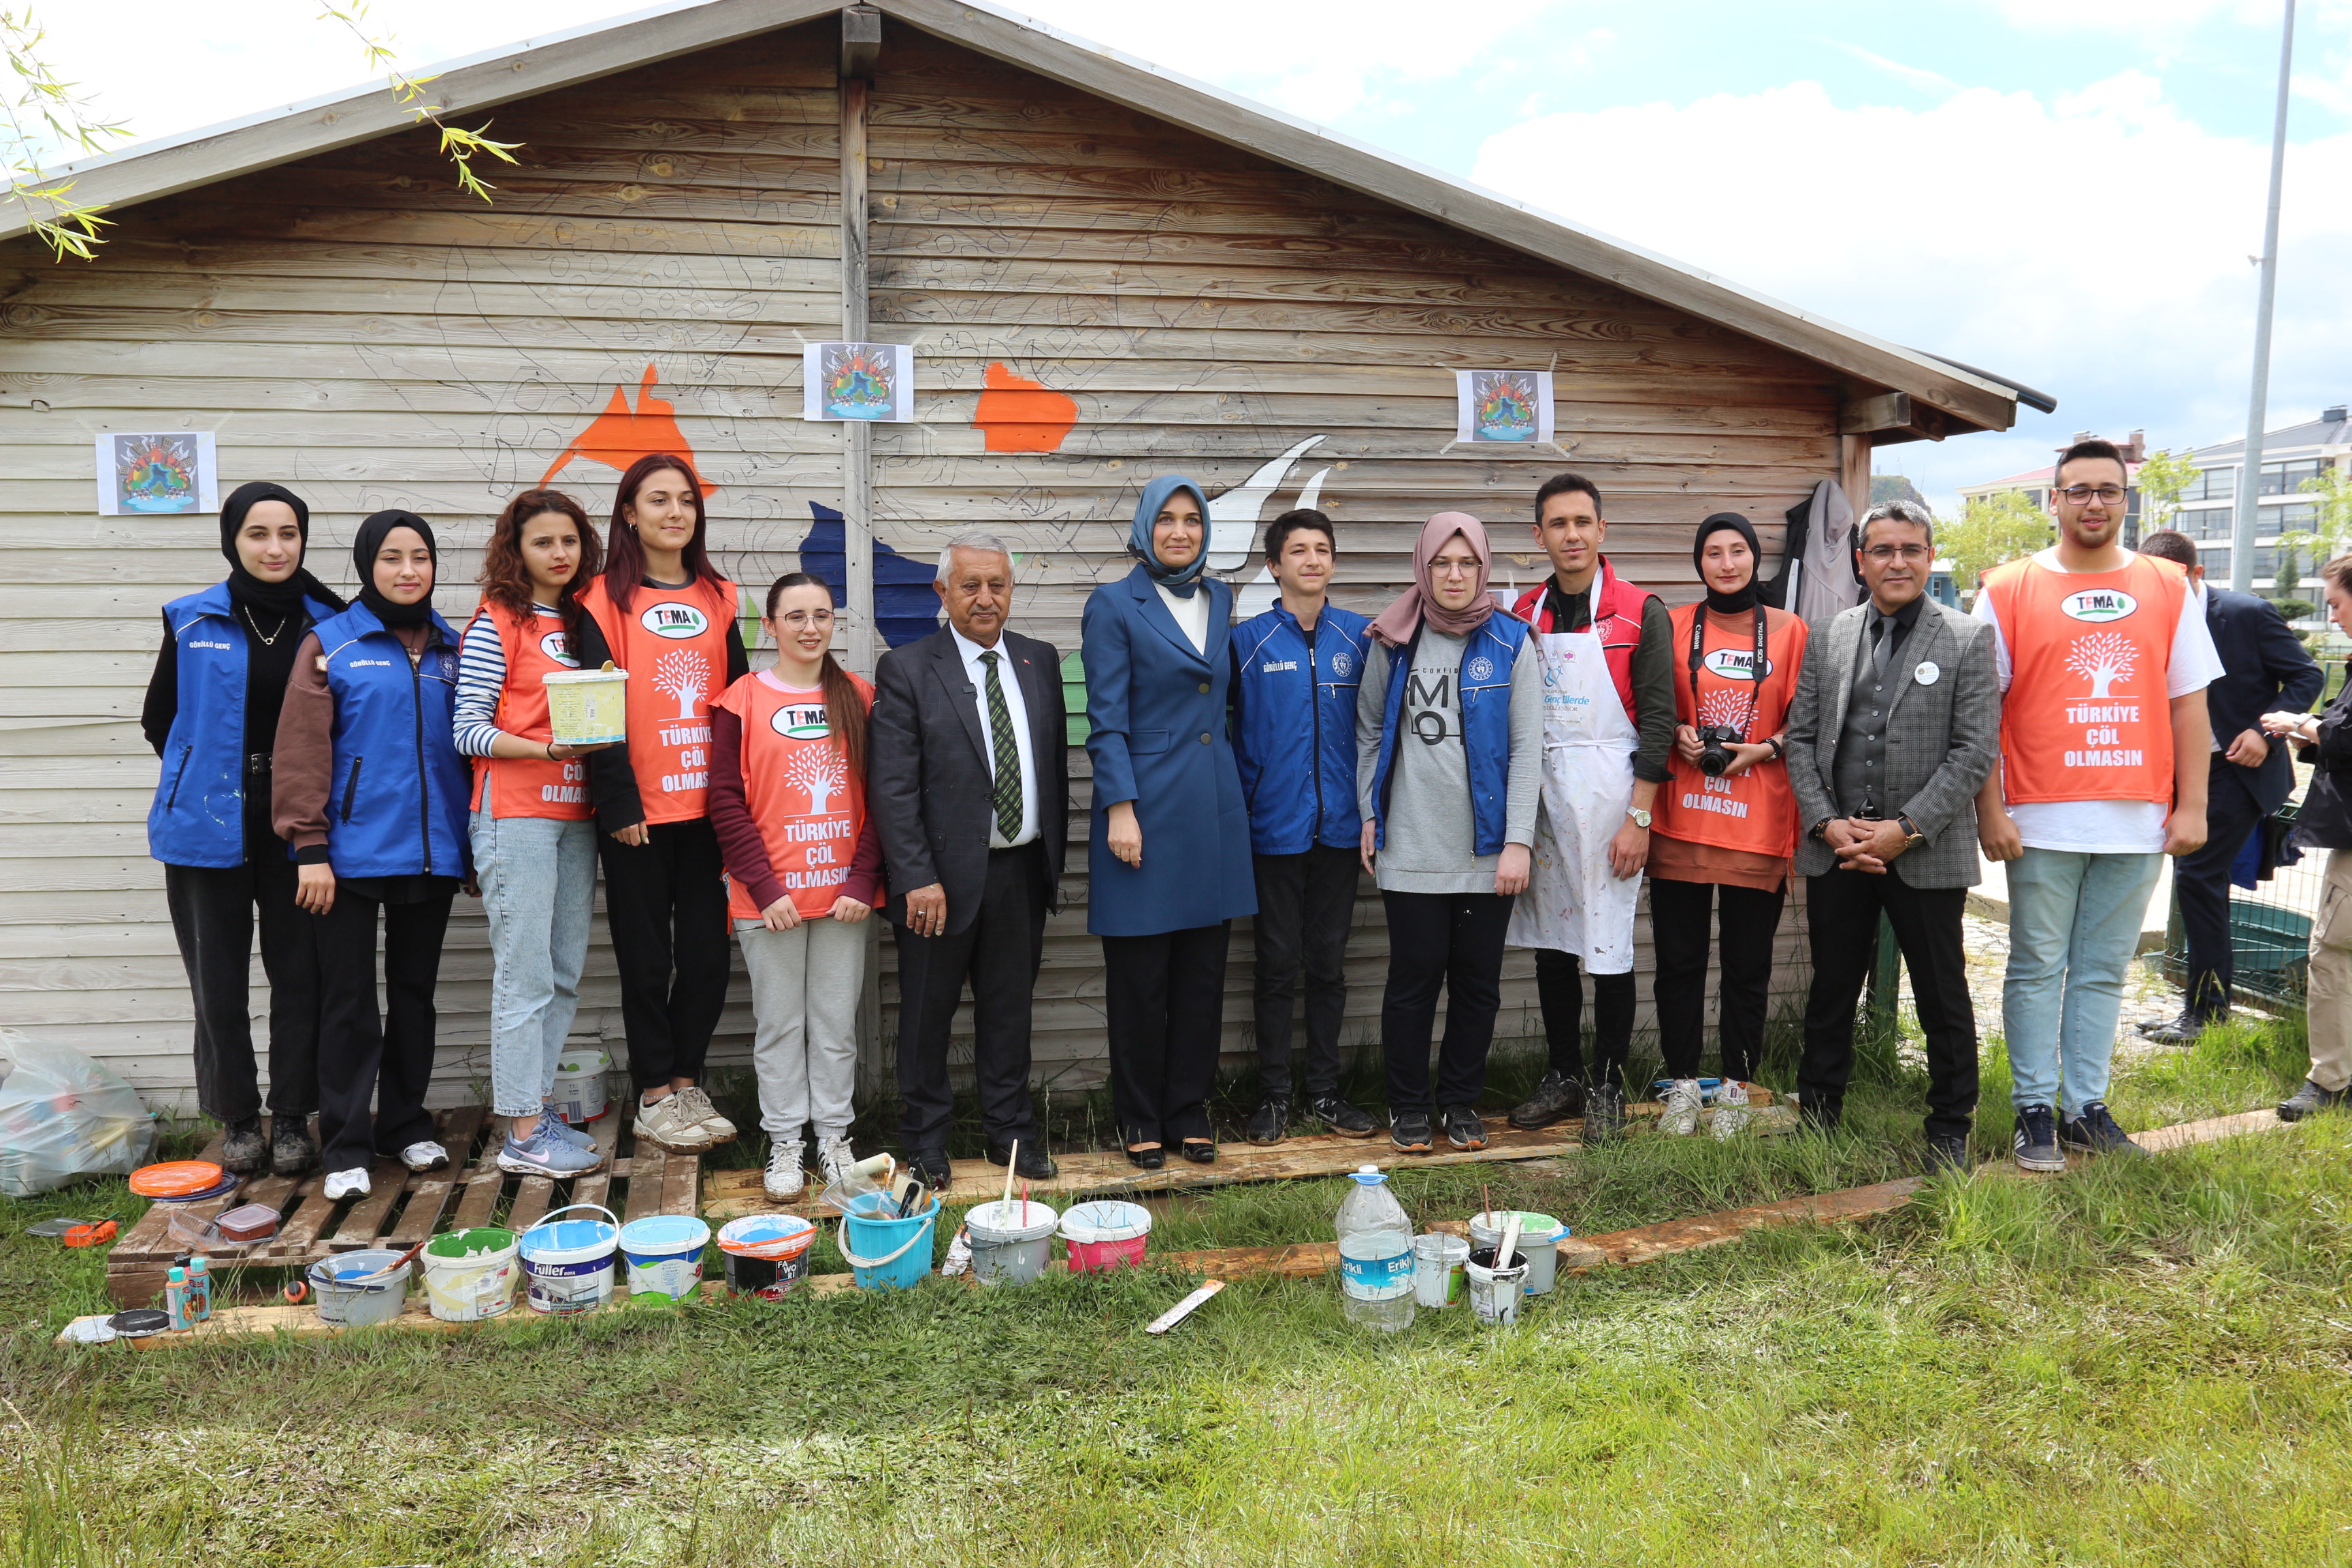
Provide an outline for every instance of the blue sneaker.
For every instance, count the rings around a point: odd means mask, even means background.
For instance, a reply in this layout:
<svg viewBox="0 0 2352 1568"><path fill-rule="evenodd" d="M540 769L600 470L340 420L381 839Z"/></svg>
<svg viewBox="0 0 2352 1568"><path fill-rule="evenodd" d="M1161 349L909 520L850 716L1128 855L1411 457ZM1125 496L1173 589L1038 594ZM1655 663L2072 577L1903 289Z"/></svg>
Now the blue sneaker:
<svg viewBox="0 0 2352 1568"><path fill-rule="evenodd" d="M582 1130L573 1128L551 1109L543 1109L539 1130L551 1132L561 1141L576 1149L592 1150L595 1147L593 1136Z"/></svg>
<svg viewBox="0 0 2352 1568"><path fill-rule="evenodd" d="M560 1179L578 1176L597 1169L604 1163L604 1156L592 1151L579 1149L550 1132L543 1124L527 1139L519 1142L509 1135L503 1143L496 1162L500 1171Z"/></svg>

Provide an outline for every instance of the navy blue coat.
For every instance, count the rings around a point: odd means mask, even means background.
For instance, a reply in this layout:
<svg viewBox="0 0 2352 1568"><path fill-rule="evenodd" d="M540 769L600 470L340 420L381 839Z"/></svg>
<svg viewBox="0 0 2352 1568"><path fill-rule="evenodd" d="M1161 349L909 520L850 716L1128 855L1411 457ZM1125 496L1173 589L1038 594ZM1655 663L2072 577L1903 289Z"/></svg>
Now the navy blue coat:
<svg viewBox="0 0 2352 1568"><path fill-rule="evenodd" d="M2323 673L2275 605L2263 598L2208 584L2205 618L2225 672L2205 689L2212 733L2225 750L2245 730L2259 730L2260 716L2268 711L2308 711L2325 687ZM2263 764L2251 770L2216 761L2216 772L2237 779L2248 790L2263 814L2275 811L2294 791L2294 780L2287 747L2273 740Z"/></svg>
<svg viewBox="0 0 2352 1568"><path fill-rule="evenodd" d="M1204 578L1199 590L1210 597L1206 656L1196 651L1140 564L1123 580L1096 588L1086 604L1081 625L1093 773L1088 931L1096 935L1136 936L1193 929L1256 912L1248 816L1227 728L1232 591L1226 584ZM1143 843L1142 867L1131 868L1113 857L1108 844L1108 807L1121 801L1134 802Z"/></svg>

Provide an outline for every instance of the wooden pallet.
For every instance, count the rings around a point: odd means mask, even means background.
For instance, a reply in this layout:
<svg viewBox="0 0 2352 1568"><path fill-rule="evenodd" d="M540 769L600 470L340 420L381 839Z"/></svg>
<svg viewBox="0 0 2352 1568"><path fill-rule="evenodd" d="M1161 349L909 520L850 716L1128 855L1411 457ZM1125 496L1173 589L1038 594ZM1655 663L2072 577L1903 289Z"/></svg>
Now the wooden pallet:
<svg viewBox="0 0 2352 1568"><path fill-rule="evenodd" d="M444 1110L436 1116L436 1137L451 1152L452 1165L436 1173L412 1173L395 1161L379 1161L372 1173L369 1196L339 1204L323 1197L321 1172L297 1178L261 1176L226 1198L192 1205L155 1205L115 1244L108 1261L109 1297L121 1307L152 1305L160 1298L170 1266L193 1248L171 1236L170 1223L174 1208L194 1219L208 1219L229 1208L257 1202L277 1209L282 1217L277 1237L247 1249L207 1248L216 1279L253 1268L299 1269L340 1253L371 1247L408 1248L439 1232L499 1222L520 1231L567 1203L602 1204L627 1220L656 1214L695 1214L699 1199L699 1160L636 1142L618 1113L608 1114L591 1127L608 1166L572 1182L499 1172L495 1160L503 1137L503 1121L478 1105ZM216 1136L199 1158L218 1160L221 1142Z"/></svg>

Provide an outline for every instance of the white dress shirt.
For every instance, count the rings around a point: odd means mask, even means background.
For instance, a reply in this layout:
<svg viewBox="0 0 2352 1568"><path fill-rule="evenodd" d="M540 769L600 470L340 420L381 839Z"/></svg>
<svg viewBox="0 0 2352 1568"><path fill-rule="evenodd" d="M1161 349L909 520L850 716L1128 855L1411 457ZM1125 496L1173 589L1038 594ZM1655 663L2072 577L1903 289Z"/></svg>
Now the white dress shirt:
<svg viewBox="0 0 2352 1568"><path fill-rule="evenodd" d="M1210 597L1204 584L1196 583L1194 593L1189 597L1179 595L1163 584L1154 584L1162 602L1178 626L1199 653L1205 657L1208 635Z"/></svg>
<svg viewBox="0 0 2352 1568"><path fill-rule="evenodd" d="M1039 831L1036 778L1030 724L1013 657L1001 635L997 647L996 673L1015 738L1021 781L1022 817L1018 834L1005 838L992 806L990 817L990 848L1015 847L1036 840ZM966 637L950 624L950 630L973 689L985 758L993 771L994 748L987 687L987 669L980 657L988 650Z"/></svg>

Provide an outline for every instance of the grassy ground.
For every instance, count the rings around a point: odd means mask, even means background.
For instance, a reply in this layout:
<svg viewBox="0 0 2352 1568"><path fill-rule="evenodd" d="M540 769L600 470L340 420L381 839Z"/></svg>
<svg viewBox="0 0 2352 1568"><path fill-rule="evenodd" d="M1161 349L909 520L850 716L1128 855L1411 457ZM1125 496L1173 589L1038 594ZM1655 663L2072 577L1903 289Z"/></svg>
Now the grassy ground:
<svg viewBox="0 0 2352 1568"><path fill-rule="evenodd" d="M105 1208L105 1188L0 1209L0 1394L16 1435L0 1444L0 1565L210 1561L336 1564L1406 1562L1465 1551L1501 1562L1855 1563L2317 1563L2352 1561L2352 1363L2344 1279L2352 1247L2352 1117L2297 1128L2046 1181L1942 1181L1907 1209L1857 1227L1780 1230L1659 1265L1566 1282L1511 1336L1483 1333L1457 1310L1383 1339L1345 1321L1332 1283L1241 1280L1165 1340L1139 1331L1190 1282L1158 1271L985 1293L935 1280L909 1295L719 1306L447 1337L390 1333L151 1353L60 1351L47 1341L65 1315L100 1306L102 1259L16 1234L42 1214ZM1589 1232L1883 1178L1916 1168L1916 1081L1859 1088L1840 1139L1633 1141L1603 1154L1484 1171L1498 1202L1548 1209ZM2135 1068L2112 1096L2126 1125L2145 1126L2271 1103L2300 1070L2300 1042L2284 1029L2240 1027ZM1339 1183L1225 1189L1168 1209L1155 1247L1328 1238ZM1396 1178L1416 1219L1463 1217L1481 1173L1442 1167ZM2005 1064L1989 1050L1980 1151L2006 1141Z"/></svg>

